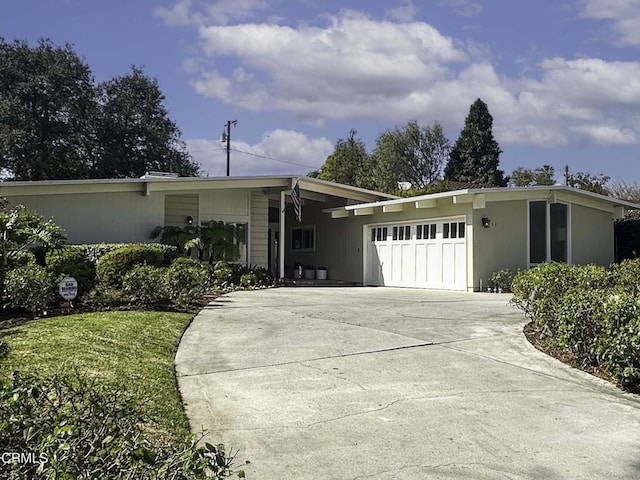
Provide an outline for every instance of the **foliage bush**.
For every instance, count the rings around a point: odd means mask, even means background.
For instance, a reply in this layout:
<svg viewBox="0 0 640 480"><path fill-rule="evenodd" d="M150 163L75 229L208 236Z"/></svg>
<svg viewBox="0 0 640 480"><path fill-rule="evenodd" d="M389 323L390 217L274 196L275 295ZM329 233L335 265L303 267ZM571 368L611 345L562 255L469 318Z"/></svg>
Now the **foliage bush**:
<svg viewBox="0 0 640 480"><path fill-rule="evenodd" d="M507 268L500 270L493 273L490 280L495 290L499 290L503 292L510 292L512 284L513 278L513 273Z"/></svg>
<svg viewBox="0 0 640 480"><path fill-rule="evenodd" d="M164 284L167 297L175 304L179 306L185 307L201 299L209 287L207 267L201 266L196 267L178 263L174 263L165 270L165 277Z"/></svg>
<svg viewBox="0 0 640 480"><path fill-rule="evenodd" d="M47 269L52 275L56 283L60 283L65 274L75 278L78 283L78 300L95 286L96 280L96 273L95 268L92 263L88 260L81 249L75 246L68 246L61 249L54 250L47 252L45 259Z"/></svg>
<svg viewBox="0 0 640 480"><path fill-rule="evenodd" d="M274 282L272 275L267 269L253 265L235 264L231 266L232 272L232 283L236 285L243 285L242 278L244 275L251 274L255 275L255 286L271 286Z"/></svg>
<svg viewBox="0 0 640 480"><path fill-rule="evenodd" d="M593 265L577 266L552 263L519 273L513 281L513 303L522 309L531 319L536 327L544 332L552 346L571 353L583 367L595 367L609 375L622 386L636 390L640 389L640 302L638 298L640 279L640 261L634 260L612 266L610 271Z"/></svg>
<svg viewBox="0 0 640 480"><path fill-rule="evenodd" d="M564 295L578 289L594 289L606 287L610 281L610 276L605 268L593 265L579 266L560 263L548 263L525 271L519 272L513 280L512 285L512 291L514 295L511 302L523 310L538 328L545 326L553 332L557 327L557 308Z"/></svg>
<svg viewBox="0 0 640 480"><path fill-rule="evenodd" d="M154 422L144 414L143 409L129 396L118 387L101 384L76 371L71 374L57 374L50 378L40 378L15 374L11 383L0 385L0 444L5 452L33 453L36 457L34 462L17 462L7 465L8 471L2 472L2 478L97 479L101 478L118 479L179 480L211 478L208 472L216 479L228 478L234 474L232 470L233 455L228 455L222 445L197 447L193 439L178 439L166 440L154 434ZM244 472L238 471L238 477L244 477Z"/></svg>
<svg viewBox="0 0 640 480"><path fill-rule="evenodd" d="M210 279L210 283L215 286L225 288L229 286L233 283L233 271L231 267L226 263L222 261L218 261L213 267L211 271Z"/></svg>
<svg viewBox="0 0 640 480"><path fill-rule="evenodd" d="M249 287L253 287L258 285L258 279L256 274L252 272L248 273L246 273L241 276L240 282L241 286L246 288Z"/></svg>
<svg viewBox="0 0 640 480"><path fill-rule="evenodd" d="M98 284L91 290L83 295L81 302L82 305L85 309L98 311L101 310L107 310L118 307L125 304L126 300L122 295L120 291L101 284Z"/></svg>
<svg viewBox="0 0 640 480"><path fill-rule="evenodd" d="M5 278L5 290L8 302L10 306L24 308L36 315L46 312L47 308L51 305L55 298L52 275L44 268L35 264L31 264L22 267L18 267L8 272Z"/></svg>
<svg viewBox="0 0 640 480"><path fill-rule="evenodd" d="M95 267L100 259L106 254L126 247L137 246L141 246L146 247L150 245L159 249L162 250L166 261L176 257L180 253L175 246L162 244L136 243L100 243L98 244L82 244L70 246L71 248L79 250L82 254L85 261Z"/></svg>
<svg viewBox="0 0 640 480"><path fill-rule="evenodd" d="M183 265L193 267L202 267L204 264L199 260L195 258L191 257L178 257L174 259L173 259L171 263L171 265Z"/></svg>
<svg viewBox="0 0 640 480"><path fill-rule="evenodd" d="M166 302L167 298L165 291L165 274L166 268L162 268L146 265L136 267L125 274L122 284L122 293L132 302L143 307L151 307Z"/></svg>
<svg viewBox="0 0 640 480"><path fill-rule="evenodd" d="M121 287L124 275L135 267L141 265L162 266L165 262L165 251L156 245L128 245L109 252L103 255L98 262L96 268L97 279L106 286L117 287Z"/></svg>

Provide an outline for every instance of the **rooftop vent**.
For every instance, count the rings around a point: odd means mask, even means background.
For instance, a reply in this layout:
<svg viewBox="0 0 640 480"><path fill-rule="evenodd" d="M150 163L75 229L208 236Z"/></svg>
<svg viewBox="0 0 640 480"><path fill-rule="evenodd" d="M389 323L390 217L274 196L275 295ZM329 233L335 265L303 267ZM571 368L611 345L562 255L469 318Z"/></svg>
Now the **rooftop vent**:
<svg viewBox="0 0 640 480"><path fill-rule="evenodd" d="M174 178L179 178L179 174L178 173L170 172L165 172L149 171L144 174L144 175L140 177L141 179Z"/></svg>

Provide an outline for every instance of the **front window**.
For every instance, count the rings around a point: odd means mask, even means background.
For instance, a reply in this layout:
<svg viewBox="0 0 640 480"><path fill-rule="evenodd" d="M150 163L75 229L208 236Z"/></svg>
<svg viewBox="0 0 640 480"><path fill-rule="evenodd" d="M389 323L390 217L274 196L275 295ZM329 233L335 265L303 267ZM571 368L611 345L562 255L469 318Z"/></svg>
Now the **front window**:
<svg viewBox="0 0 640 480"><path fill-rule="evenodd" d="M548 261L567 262L569 258L569 208L567 204L555 203L549 204L545 201L531 201L529 205L529 263L533 265L544 263Z"/></svg>
<svg viewBox="0 0 640 480"><path fill-rule="evenodd" d="M310 226L304 226L292 228L291 233L291 249L297 251L315 251L315 225Z"/></svg>

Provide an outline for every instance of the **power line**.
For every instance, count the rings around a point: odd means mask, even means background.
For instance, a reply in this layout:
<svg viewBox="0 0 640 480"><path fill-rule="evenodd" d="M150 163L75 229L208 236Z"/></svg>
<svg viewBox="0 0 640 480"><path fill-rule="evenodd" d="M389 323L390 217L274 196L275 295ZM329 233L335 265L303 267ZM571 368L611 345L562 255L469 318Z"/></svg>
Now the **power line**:
<svg viewBox="0 0 640 480"><path fill-rule="evenodd" d="M258 154L245 151L241 150L231 147L230 150L235 152L240 153L247 155L271 160L282 163L298 166L309 168L315 168L309 165L288 161L283 160L265 155ZM190 153L200 153L218 151L223 150L225 152L226 148L221 146L218 148L214 149L194 150L190 150Z"/></svg>

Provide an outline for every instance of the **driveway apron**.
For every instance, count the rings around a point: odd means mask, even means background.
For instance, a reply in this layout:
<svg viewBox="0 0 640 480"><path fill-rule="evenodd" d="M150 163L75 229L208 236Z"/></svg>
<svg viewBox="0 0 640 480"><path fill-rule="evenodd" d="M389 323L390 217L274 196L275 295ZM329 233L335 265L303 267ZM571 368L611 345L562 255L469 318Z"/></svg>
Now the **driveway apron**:
<svg viewBox="0 0 640 480"><path fill-rule="evenodd" d="M637 396L623 393L609 384L560 363L531 347L521 332L526 320L520 311L508 305L508 295L441 292L415 289L326 288L285 288L238 292L221 297L200 312L183 336L175 361L178 383L193 432L206 431L206 440L239 450L235 465L245 470L247 478L265 480L384 479L640 479L640 402Z"/></svg>

